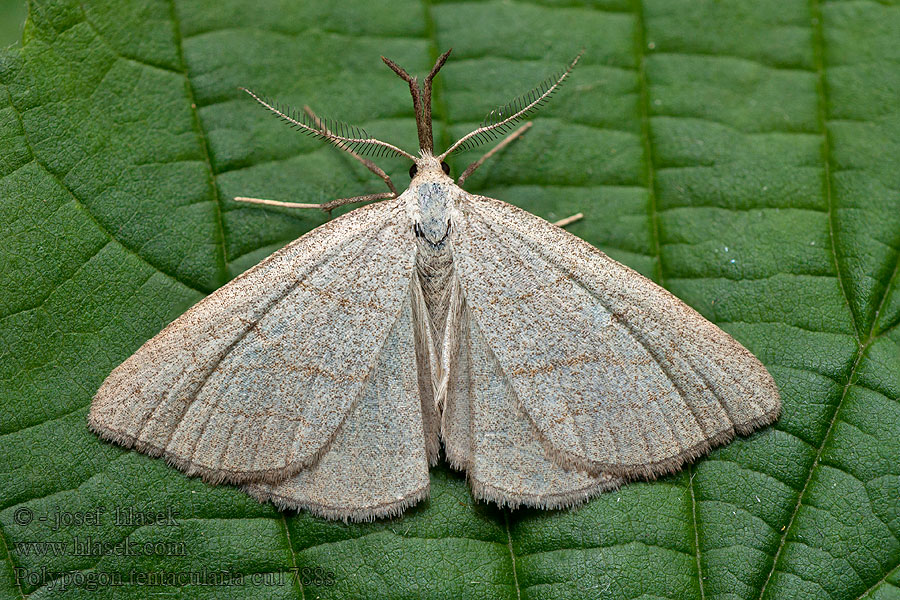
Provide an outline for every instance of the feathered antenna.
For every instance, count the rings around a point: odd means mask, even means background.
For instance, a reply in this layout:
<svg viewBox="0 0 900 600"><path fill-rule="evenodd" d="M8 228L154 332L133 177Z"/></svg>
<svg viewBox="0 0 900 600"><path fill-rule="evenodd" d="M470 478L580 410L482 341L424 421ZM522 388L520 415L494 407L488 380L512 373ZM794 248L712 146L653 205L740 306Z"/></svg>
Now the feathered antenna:
<svg viewBox="0 0 900 600"><path fill-rule="evenodd" d="M289 107L274 103L258 96L254 92L242 87L240 89L247 93L262 105L295 128L307 134L329 142L342 149L365 155L376 156L384 156L388 154L405 157L415 161L415 157L393 145L371 137L364 129L331 119L313 118L306 114L297 111Z"/></svg>
<svg viewBox="0 0 900 600"><path fill-rule="evenodd" d="M519 120L529 115L548 100L572 71L583 54L583 49L561 74L549 78L527 93L515 99L511 102L488 113L482 123L480 127L466 135L449 147L438 159L443 160L450 154L459 149L471 149L494 138L499 135L508 131Z"/></svg>

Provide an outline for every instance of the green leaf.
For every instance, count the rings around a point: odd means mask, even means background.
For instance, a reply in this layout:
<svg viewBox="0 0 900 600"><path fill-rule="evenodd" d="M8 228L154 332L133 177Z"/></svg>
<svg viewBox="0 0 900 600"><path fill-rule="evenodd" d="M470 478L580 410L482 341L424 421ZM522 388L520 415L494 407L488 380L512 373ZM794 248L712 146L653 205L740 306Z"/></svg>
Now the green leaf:
<svg viewBox="0 0 900 600"><path fill-rule="evenodd" d="M900 276L900 7L891 1L600 0L593 2L187 2L31 1L21 46L0 52L0 600L11 598L536 598L900 598ZM715 451L678 475L626 486L573 511L502 510L472 500L463 477L443 466L432 470L432 498L399 518L354 526L276 510L229 487L212 488L156 460L102 442L87 431L85 417L92 395L113 368L189 306L274 250L324 221L318 213L237 205L235 194L312 202L381 191L381 182L347 156L284 127L236 89L240 85L354 124L407 149L416 145L408 88L380 63L382 53L420 74L450 45L455 52L436 82L436 138L443 147L484 115L559 69L584 45L584 61L525 137L486 164L466 186L553 219L585 212L569 230L660 282L739 339L766 363L783 392L784 414L775 426ZM115 511L172 512L156 524L113 520ZM407 164L381 161L401 186ZM458 173L474 152L451 165Z"/></svg>
<svg viewBox="0 0 900 600"><path fill-rule="evenodd" d="M20 39L22 31L22 24L26 15L26 8L24 0L0 0L0 47L5 47L15 43Z"/></svg>

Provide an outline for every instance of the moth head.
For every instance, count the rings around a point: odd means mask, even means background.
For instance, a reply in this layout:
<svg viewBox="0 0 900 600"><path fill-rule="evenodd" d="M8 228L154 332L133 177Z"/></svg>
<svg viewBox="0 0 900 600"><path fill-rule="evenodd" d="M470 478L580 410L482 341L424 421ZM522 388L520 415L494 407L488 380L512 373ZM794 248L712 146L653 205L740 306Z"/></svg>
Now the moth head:
<svg viewBox="0 0 900 600"><path fill-rule="evenodd" d="M439 181L444 180L453 181L449 176L450 168L448 164L444 161L423 150L409 169L409 173L411 181Z"/></svg>

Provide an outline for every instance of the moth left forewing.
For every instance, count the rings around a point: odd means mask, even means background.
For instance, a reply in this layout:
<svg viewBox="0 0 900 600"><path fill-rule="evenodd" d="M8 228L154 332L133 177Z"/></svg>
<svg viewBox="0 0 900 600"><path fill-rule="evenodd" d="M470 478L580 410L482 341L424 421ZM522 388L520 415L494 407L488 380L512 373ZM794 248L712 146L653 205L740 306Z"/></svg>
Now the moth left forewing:
<svg viewBox="0 0 900 600"><path fill-rule="evenodd" d="M364 389L394 321L409 302L415 245L399 202L388 202L352 211L303 236L195 305L113 371L95 395L88 418L90 427L104 438L164 458L189 474L201 476L213 483L277 482L317 462ZM407 367L415 372L414 358Z"/></svg>
<svg viewBox="0 0 900 600"><path fill-rule="evenodd" d="M627 477L653 477L670 471L732 437L735 432L746 433L777 418L781 407L777 388L763 365L736 341L664 289L559 228L527 212L497 200L472 195L459 202L452 239L455 266L467 304L523 408L533 422L548 455L561 465Z"/></svg>

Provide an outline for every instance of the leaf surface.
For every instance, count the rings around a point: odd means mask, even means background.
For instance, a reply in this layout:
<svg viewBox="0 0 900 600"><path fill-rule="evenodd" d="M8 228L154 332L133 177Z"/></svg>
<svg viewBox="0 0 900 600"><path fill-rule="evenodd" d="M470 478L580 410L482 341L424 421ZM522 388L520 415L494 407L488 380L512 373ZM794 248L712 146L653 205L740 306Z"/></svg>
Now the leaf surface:
<svg viewBox="0 0 900 600"><path fill-rule="evenodd" d="M31 1L21 44L0 54L0 598L144 598L150 593L185 598L691 598L900 598L900 296L897 292L900 243L900 7L889 1L602 0L588 3L531 2L77 2ZM312 202L381 191L381 182L345 155L286 128L237 90L239 85L359 126L408 150L417 144L408 89L378 59L383 53L419 75L450 45L455 53L435 82L435 145L445 147L498 106L538 83L585 47L583 63L522 139L486 164L467 182L467 189L514 203L551 220L585 212L569 230L661 283L736 337L766 364L783 392L784 414L775 426L715 451L678 475L626 486L573 511L507 511L472 501L464 477L442 466L432 470L432 498L397 519L356 526L279 512L230 487L209 488L156 460L100 442L84 425L90 399L108 372L193 303L290 240L325 221L319 213L238 205L234 195ZM399 186L408 181L402 160L382 160ZM452 161L457 174L479 152Z"/></svg>

